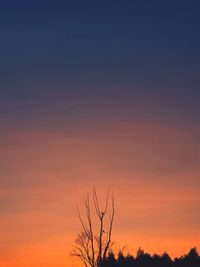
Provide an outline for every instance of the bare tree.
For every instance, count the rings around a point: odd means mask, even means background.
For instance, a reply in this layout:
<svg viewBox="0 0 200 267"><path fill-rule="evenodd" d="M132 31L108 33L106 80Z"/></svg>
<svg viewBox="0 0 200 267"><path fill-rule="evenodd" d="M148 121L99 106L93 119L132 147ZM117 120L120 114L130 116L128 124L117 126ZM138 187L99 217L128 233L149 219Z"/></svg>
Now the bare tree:
<svg viewBox="0 0 200 267"><path fill-rule="evenodd" d="M93 188L92 197L92 206L90 204L90 198L88 194L84 200L85 216L82 216L79 209L77 207L78 216L81 224L82 230L81 234L78 234L72 251L70 252L72 256L78 257L86 267L102 267L105 261L112 244L111 240L112 234L114 216L115 212L114 201L114 195L108 191L106 195L104 207L102 210L100 207L99 200L95 188ZM95 213L92 216L92 207Z"/></svg>

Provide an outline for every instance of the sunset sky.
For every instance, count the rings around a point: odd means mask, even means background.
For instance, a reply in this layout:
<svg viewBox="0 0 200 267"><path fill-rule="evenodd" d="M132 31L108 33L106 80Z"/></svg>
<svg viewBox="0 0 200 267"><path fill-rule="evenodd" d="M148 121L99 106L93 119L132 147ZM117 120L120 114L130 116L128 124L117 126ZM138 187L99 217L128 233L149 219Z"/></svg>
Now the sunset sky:
<svg viewBox="0 0 200 267"><path fill-rule="evenodd" d="M200 73L200 3L196 1L64 1L17 1L11 0L0 3L0 194L0 267L76 267L80 266L68 255L74 240L81 229L76 212L77 204L81 208L84 195L95 186L101 200L109 187L114 190L116 204L116 213L113 234L116 250L126 246L126 251L135 254L139 246L151 253L162 253L166 250L173 257L182 255L195 245L200 250Z"/></svg>

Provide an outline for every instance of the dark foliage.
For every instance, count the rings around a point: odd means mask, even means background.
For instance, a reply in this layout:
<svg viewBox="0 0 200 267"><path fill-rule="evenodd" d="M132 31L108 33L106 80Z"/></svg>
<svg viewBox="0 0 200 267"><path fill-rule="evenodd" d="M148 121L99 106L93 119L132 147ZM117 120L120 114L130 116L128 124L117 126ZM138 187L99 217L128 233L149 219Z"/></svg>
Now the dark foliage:
<svg viewBox="0 0 200 267"><path fill-rule="evenodd" d="M141 249L138 250L136 257L134 257L129 254L125 256L122 251L119 252L117 258L111 251L109 254L106 260L103 264L102 266L105 267L200 267L200 257L198 253L196 248L191 248L193 249L190 249L189 253L185 255L178 258L172 259L170 257L166 252L161 255L155 254L152 257L150 254L146 253Z"/></svg>

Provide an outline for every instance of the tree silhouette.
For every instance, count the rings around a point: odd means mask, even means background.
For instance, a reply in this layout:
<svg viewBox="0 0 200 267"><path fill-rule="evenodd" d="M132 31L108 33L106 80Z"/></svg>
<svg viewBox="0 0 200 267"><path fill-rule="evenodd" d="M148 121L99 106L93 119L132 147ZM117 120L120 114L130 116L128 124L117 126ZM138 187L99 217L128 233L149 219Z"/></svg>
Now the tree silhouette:
<svg viewBox="0 0 200 267"><path fill-rule="evenodd" d="M118 251L117 258L112 250L112 233L114 217L115 214L114 197L113 193L107 192L105 199L105 203L103 208L100 207L98 197L95 188L93 188L92 195L92 202L89 195L89 193L84 199L84 215L83 217L79 209L77 209L79 219L81 224L82 230L77 236L71 255L79 258L85 267L200 267L200 257L196 248L196 247L191 248L188 254L175 258L174 260L170 258L169 254L165 252L161 255L157 254L151 255L140 248L139 248L135 257L129 254L125 256L122 250Z"/></svg>
<svg viewBox="0 0 200 267"><path fill-rule="evenodd" d="M169 255L165 252L161 255L155 254L152 256L148 253L144 252L140 247L135 258L129 254L126 257L121 250L119 252L116 258L113 253L109 256L107 257L106 262L106 267L200 267L200 256L199 256L196 248L194 248L190 249L189 253L173 260L171 259Z"/></svg>
<svg viewBox="0 0 200 267"><path fill-rule="evenodd" d="M114 202L114 197L113 193L107 192L105 199L105 204L103 209L100 208L99 201L95 188L93 188L92 197L92 205L95 212L95 216L92 215L91 209L90 198L89 193L84 200L85 216L82 216L79 209L77 209L79 218L82 228L82 232L77 236L71 255L79 258L86 267L101 267L105 266L109 253L111 247L111 243L113 224L115 211ZM97 218L98 224L95 224L95 217ZM108 223L106 224L107 219Z"/></svg>

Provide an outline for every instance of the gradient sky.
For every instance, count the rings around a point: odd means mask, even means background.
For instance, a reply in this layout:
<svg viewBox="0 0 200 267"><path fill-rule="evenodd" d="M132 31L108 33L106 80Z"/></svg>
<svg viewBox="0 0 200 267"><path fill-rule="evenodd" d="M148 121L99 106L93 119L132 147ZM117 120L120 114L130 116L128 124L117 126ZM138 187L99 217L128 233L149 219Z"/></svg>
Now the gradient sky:
<svg viewBox="0 0 200 267"><path fill-rule="evenodd" d="M125 245L127 250L134 254L139 246L152 253L168 251L174 257L187 252L191 246L200 247L200 199L199 195L200 185L200 102L200 33L200 1L18 1L12 1L2 1L0 8L0 200L0 267L64 267L75 266L68 253L80 228L75 208L77 204L81 205L83 197L95 185L101 198L109 187L115 191L116 205L116 218L114 227L113 238L116 242L116 248L121 248Z"/></svg>

